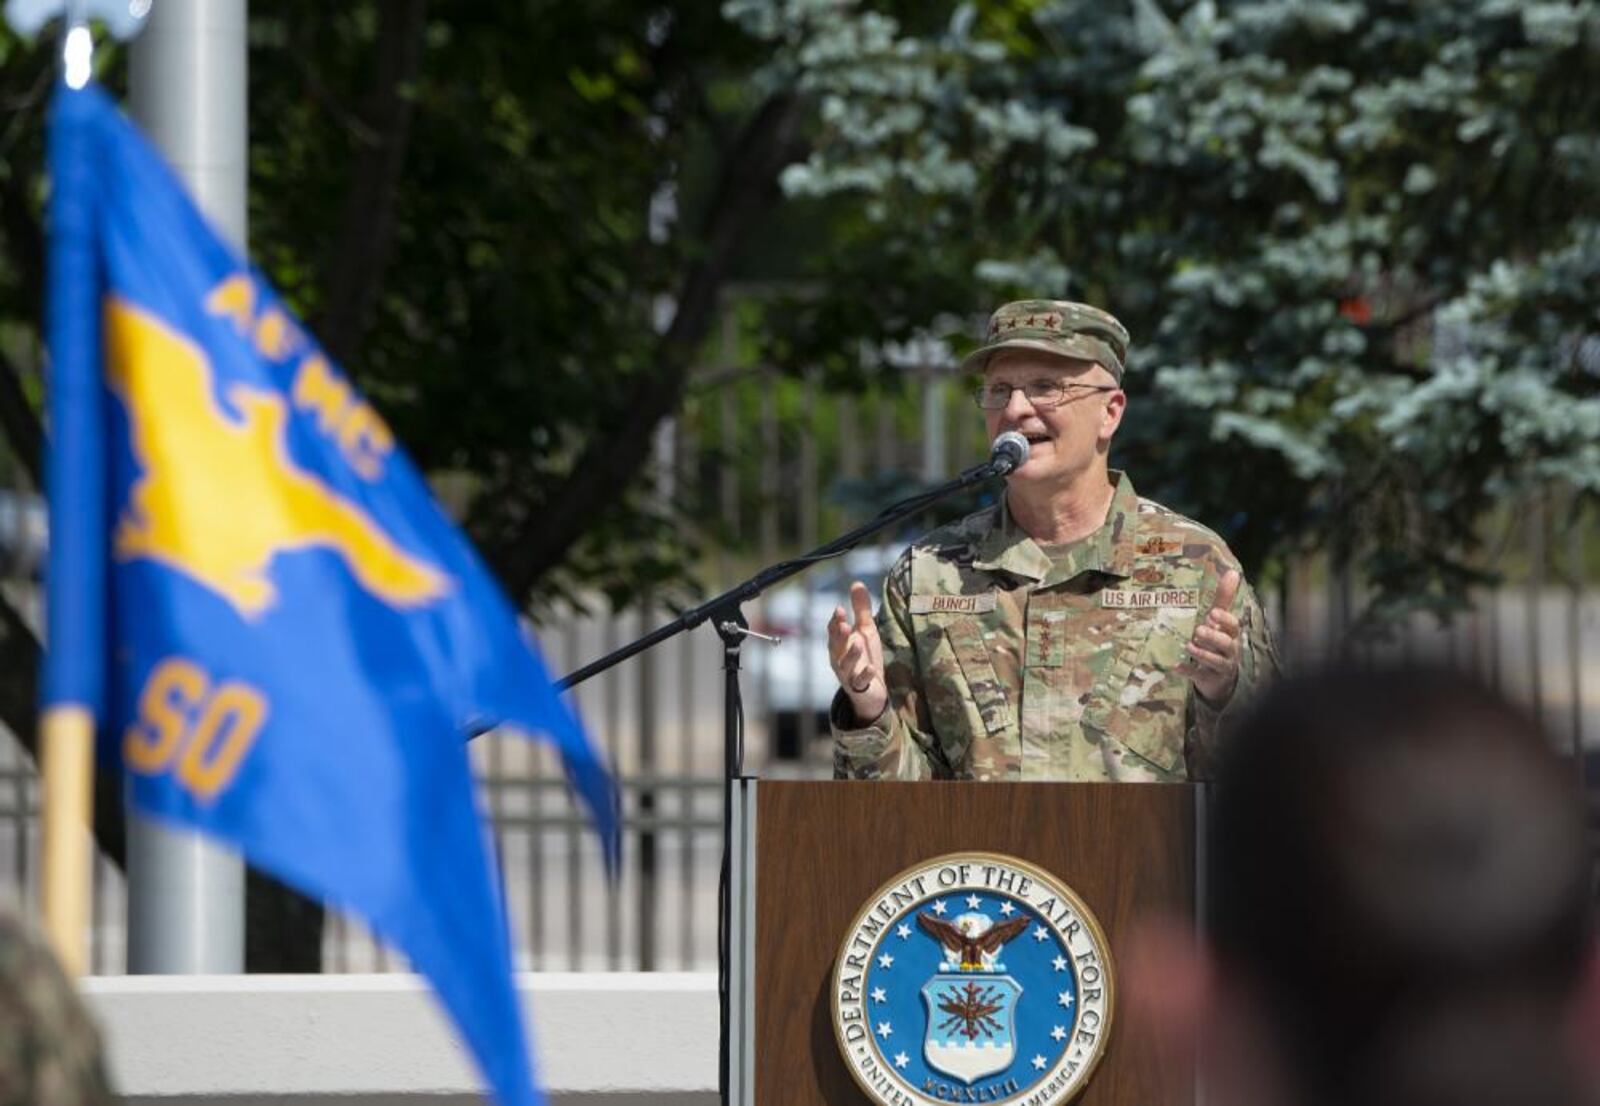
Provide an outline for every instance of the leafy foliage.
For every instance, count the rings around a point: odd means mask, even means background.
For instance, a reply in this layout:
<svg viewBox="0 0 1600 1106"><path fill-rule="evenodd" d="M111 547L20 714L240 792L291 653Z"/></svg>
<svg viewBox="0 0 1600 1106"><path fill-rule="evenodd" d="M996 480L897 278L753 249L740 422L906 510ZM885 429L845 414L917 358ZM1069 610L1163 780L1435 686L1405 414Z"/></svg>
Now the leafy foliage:
<svg viewBox="0 0 1600 1106"><path fill-rule="evenodd" d="M582 5L486 0L369 0L315 13L279 0L251 5L251 222L254 253L443 485L512 591L531 599L599 583L616 599L683 580L692 561L679 511L639 479L657 422L683 407L687 376L734 279L782 280L805 290L753 308L765 357L848 391L891 373L889 350L933 331L960 349L995 302L1021 294L1083 298L1112 307L1134 330L1133 404L1117 456L1145 491L1218 526L1252 565L1307 547L1361 560L1387 603L1452 600L1468 583L1476 529L1494 502L1551 479L1594 493L1599 479L1600 140L1595 135L1600 18L1595 2L1198 0L976 0L972 3L836 0L726 0L720 5L608 0ZM51 52L0 35L0 98L14 113L0 137L0 385L4 430L25 456L37 375L41 107ZM122 80L120 52L102 50L113 87Z"/></svg>
<svg viewBox="0 0 1600 1106"><path fill-rule="evenodd" d="M427 471L459 473L462 507L476 537L515 592L544 595L598 582L620 600L635 590L682 579L690 551L676 533L671 515L625 472L575 511L562 492L585 447L615 432L666 372L660 358L664 330L688 269L715 228L704 210L735 137L760 100L738 79L753 63L757 46L710 7L606 0L594 4L434 2L418 18L419 58L413 74L391 92L409 106L403 167L389 182L394 210L385 264L372 266L366 281L381 290L364 309L344 358ZM340 329L327 287L344 251L375 248L347 233L374 198L348 191L374 146L397 138L375 129L364 96L384 58L384 23L397 5L357 4L309 18L296 4L253 4L252 125L253 238L268 267L322 334ZM529 567L515 556L576 512L581 535Z"/></svg>
<svg viewBox="0 0 1600 1106"><path fill-rule="evenodd" d="M967 320L999 300L1027 294L1082 298L1112 307L1135 334L1130 415L1118 447L1142 490L1218 524L1249 563L1304 547L1362 560L1382 606L1452 605L1474 578L1469 562L1479 523L1497 500L1549 480L1600 493L1600 146L1593 123L1600 109L1600 4L1460 0L1424 5L1387 2L1027 0L960 4L941 27L921 32L846 0L729 0L728 13L779 51L772 68L818 96L821 118L814 153L783 177L790 196L823 198L838 210L840 231L815 269L836 293L825 302L791 303L773 352L791 360L817 357L807 334L886 336Z"/></svg>

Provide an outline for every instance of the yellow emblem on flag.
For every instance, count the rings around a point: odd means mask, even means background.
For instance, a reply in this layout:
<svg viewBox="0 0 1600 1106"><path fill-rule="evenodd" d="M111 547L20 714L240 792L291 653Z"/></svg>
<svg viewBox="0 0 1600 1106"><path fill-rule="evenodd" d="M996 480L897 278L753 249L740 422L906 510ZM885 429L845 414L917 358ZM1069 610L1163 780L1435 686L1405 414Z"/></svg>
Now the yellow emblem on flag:
<svg viewBox="0 0 1600 1106"><path fill-rule="evenodd" d="M321 547L339 555L363 589L394 606L417 606L447 594L451 578L422 560L405 553L367 513L291 460L287 446L288 408L275 393L238 384L227 389L226 400L239 412L236 418L220 410L213 394L212 369L203 351L147 313L117 297L106 298L107 382L128 411L132 451L143 474L134 484L115 528L114 553L119 560L146 558L168 565L218 594L246 618L258 617L273 606L277 593L268 571L277 553Z"/></svg>

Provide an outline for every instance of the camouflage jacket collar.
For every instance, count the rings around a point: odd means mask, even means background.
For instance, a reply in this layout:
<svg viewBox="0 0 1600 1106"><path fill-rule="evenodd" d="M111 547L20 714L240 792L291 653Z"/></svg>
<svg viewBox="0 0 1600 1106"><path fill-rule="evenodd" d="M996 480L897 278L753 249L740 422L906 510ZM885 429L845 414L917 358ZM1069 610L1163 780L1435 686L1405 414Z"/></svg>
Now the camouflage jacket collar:
<svg viewBox="0 0 1600 1106"><path fill-rule="evenodd" d="M986 571L1001 571L1047 586L1053 586L1090 570L1125 578L1132 574L1135 560L1138 499L1130 479L1122 471L1111 470L1110 475L1114 485L1114 495L1104 524L1084 541L1081 554L1060 565L1054 565L1037 543L1024 532L1011 516L1003 496L998 506L995 522L977 542L972 563L974 568Z"/></svg>

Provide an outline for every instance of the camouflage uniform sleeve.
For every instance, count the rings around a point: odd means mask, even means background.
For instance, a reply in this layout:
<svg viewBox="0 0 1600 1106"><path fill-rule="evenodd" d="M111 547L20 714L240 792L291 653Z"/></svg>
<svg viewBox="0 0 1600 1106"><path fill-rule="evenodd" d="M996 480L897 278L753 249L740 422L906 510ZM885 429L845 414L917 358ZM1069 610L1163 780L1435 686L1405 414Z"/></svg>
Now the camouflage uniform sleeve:
<svg viewBox="0 0 1600 1106"><path fill-rule="evenodd" d="M908 616L911 555L909 549L886 574L883 598L875 619L883 649L889 703L879 717L863 725L855 717L850 701L842 689L835 696L829 713L834 740L834 775L836 779L890 779L917 780L950 775L930 750L938 748L927 713L922 678Z"/></svg>
<svg viewBox="0 0 1600 1106"><path fill-rule="evenodd" d="M1233 605L1233 612L1241 621L1241 652L1239 676L1232 695L1222 704L1213 704L1191 689L1187 724L1186 749L1190 778L1200 780L1213 779L1218 751L1218 737L1226 718L1230 717L1280 673L1280 665L1265 617L1253 588L1247 582L1242 585Z"/></svg>
<svg viewBox="0 0 1600 1106"><path fill-rule="evenodd" d="M103 1064L98 1033L81 1000L42 941L15 918L0 915L0 1106L97 1106L114 1102Z"/></svg>

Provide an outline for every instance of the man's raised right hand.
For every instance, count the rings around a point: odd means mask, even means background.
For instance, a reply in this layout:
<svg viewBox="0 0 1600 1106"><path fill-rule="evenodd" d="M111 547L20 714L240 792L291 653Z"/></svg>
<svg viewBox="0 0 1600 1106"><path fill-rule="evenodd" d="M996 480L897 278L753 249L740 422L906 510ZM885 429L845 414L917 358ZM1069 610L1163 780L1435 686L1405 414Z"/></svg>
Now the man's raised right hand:
<svg viewBox="0 0 1600 1106"><path fill-rule="evenodd" d="M843 607L837 607L828 625L828 644L830 660L837 679L849 699L858 722L869 723L882 713L888 702L881 640L873 618L870 594L864 582L852 582L850 592L853 620Z"/></svg>

